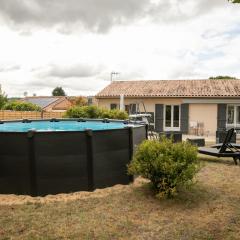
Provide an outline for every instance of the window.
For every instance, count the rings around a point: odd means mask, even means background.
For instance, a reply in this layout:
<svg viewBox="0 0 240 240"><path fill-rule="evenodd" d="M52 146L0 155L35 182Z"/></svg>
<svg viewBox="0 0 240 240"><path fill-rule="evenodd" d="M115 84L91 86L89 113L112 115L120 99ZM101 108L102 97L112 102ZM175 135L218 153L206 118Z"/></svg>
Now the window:
<svg viewBox="0 0 240 240"><path fill-rule="evenodd" d="M235 109L234 108L236 107L232 106L228 106L228 110L227 113L228 111L227 118L227 123L230 124L234 124L234 115Z"/></svg>
<svg viewBox="0 0 240 240"><path fill-rule="evenodd" d="M128 104L130 105L125 105L125 111L129 114L136 114L136 110L137 108L136 104Z"/></svg>
<svg viewBox="0 0 240 240"><path fill-rule="evenodd" d="M167 105L165 109L165 127L171 127L172 112L172 110L171 112L172 106L171 105Z"/></svg>
<svg viewBox="0 0 240 240"><path fill-rule="evenodd" d="M110 108L111 110L116 109L117 109L117 104L112 103L111 105L110 103Z"/></svg>
<svg viewBox="0 0 240 240"><path fill-rule="evenodd" d="M240 124L240 106L237 106L237 122L235 123Z"/></svg>
<svg viewBox="0 0 240 240"><path fill-rule="evenodd" d="M180 106L178 105L165 105L165 130L176 130L176 131L180 130Z"/></svg>
<svg viewBox="0 0 240 240"><path fill-rule="evenodd" d="M239 128L240 122L240 105L228 105L227 108L227 124L232 126L238 126Z"/></svg>
<svg viewBox="0 0 240 240"><path fill-rule="evenodd" d="M93 104L93 98L90 98L89 96L88 100L88 104L89 106Z"/></svg>
<svg viewBox="0 0 240 240"><path fill-rule="evenodd" d="M174 106L173 115L173 127L179 127L179 106Z"/></svg>
<svg viewBox="0 0 240 240"><path fill-rule="evenodd" d="M129 105L125 105L125 110L128 114L130 109Z"/></svg>

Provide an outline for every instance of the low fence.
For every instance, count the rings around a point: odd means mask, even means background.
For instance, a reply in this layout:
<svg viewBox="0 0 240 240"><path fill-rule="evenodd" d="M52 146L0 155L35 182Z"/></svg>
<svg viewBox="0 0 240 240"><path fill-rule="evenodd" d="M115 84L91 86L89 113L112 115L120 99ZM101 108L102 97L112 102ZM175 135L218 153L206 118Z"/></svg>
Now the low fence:
<svg viewBox="0 0 240 240"><path fill-rule="evenodd" d="M40 119L57 118L61 118L64 116L65 112L49 112L27 111L15 111L5 110L1 110L0 113L0 120L8 120L25 119Z"/></svg>
<svg viewBox="0 0 240 240"><path fill-rule="evenodd" d="M128 184L134 179L127 175L127 165L131 161L134 149L139 144L146 138L146 126L139 127L109 130L93 131L89 130L77 132L0 132L0 194L25 194L34 196L79 191L91 191L98 188L110 187L116 184Z"/></svg>

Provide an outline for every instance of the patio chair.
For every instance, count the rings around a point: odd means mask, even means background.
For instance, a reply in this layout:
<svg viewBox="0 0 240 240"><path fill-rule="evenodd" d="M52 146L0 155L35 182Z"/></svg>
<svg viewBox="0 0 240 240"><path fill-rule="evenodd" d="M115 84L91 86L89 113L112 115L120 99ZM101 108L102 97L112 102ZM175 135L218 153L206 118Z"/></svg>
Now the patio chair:
<svg viewBox="0 0 240 240"><path fill-rule="evenodd" d="M240 145L238 144L231 144L231 139L234 133L234 128L233 128L229 130L228 131L225 138L223 143L221 144L214 145L210 147L199 147L198 150L199 153L211 156L219 157L232 157L234 161L234 162L237 166L237 161L238 159L240 163Z"/></svg>

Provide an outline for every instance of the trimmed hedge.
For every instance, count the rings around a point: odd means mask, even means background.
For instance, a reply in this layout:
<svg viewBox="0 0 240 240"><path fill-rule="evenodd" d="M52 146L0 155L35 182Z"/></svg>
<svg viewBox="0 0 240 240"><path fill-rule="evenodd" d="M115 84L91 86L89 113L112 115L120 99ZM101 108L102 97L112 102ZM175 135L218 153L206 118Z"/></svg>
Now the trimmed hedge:
<svg viewBox="0 0 240 240"><path fill-rule="evenodd" d="M156 140L153 141L149 140L144 141L141 145L139 145L135 153L132 161L128 167L129 174L134 175L139 175L150 180L154 190L159 197L169 197L174 196L177 192L178 187L186 186L192 183L195 175L198 171L200 169L200 165L197 156L197 149L193 146L187 142L183 142L174 144L171 140L164 138L163 137L160 141Z"/></svg>
<svg viewBox="0 0 240 240"><path fill-rule="evenodd" d="M3 110L7 110L20 111L41 111L41 108L38 106L34 104L25 102L10 102L6 103L3 107Z"/></svg>
<svg viewBox="0 0 240 240"><path fill-rule="evenodd" d="M92 118L94 119L101 118L118 119L123 120L128 118L128 114L124 111L116 110L118 109L111 110L99 108L95 106L86 106L78 107L80 106L75 106L66 111L66 117L73 118Z"/></svg>

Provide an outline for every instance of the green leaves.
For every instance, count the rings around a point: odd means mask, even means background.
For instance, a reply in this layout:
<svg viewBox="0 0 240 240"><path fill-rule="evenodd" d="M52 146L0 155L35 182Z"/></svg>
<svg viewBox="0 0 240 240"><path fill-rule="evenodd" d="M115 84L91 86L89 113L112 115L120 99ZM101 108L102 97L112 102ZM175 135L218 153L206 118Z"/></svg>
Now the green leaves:
<svg viewBox="0 0 240 240"><path fill-rule="evenodd" d="M229 0L230 2L235 3L240 3L240 0Z"/></svg>
<svg viewBox="0 0 240 240"><path fill-rule="evenodd" d="M3 106L3 110L7 110L20 111L41 111L41 108L38 106L34 104L30 103L22 102L17 102L16 101L7 103Z"/></svg>
<svg viewBox="0 0 240 240"><path fill-rule="evenodd" d="M52 95L55 96L66 96L66 94L62 87L57 87L52 91Z"/></svg>
<svg viewBox="0 0 240 240"><path fill-rule="evenodd" d="M165 196L170 197L176 194L178 186L186 186L192 183L193 178L199 169L199 162L197 158L197 149L193 146L186 142L174 144L172 141L164 138L159 141L151 141L149 140L145 141L140 145L135 153L132 161L128 167L129 174L136 175L140 175L145 178L149 179L152 183L157 195L161 197Z"/></svg>
<svg viewBox="0 0 240 240"><path fill-rule="evenodd" d="M7 97L3 94L0 93L0 109L2 109L7 102Z"/></svg>
<svg viewBox="0 0 240 240"><path fill-rule="evenodd" d="M236 79L236 77L227 76L223 76L219 75L220 76L212 77L208 78L211 80L218 79ZM240 0L239 0L239 1L240 1Z"/></svg>
<svg viewBox="0 0 240 240"><path fill-rule="evenodd" d="M99 108L95 106L86 106L78 107L80 106L75 106L71 108L66 112L66 116L70 118L102 118L115 119L119 119L123 120L128 118L128 114L124 111L121 111L117 109L111 110Z"/></svg>

